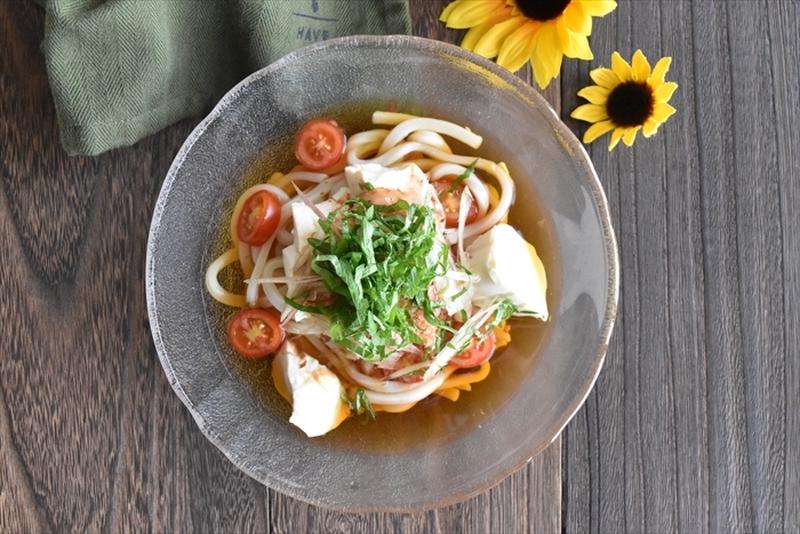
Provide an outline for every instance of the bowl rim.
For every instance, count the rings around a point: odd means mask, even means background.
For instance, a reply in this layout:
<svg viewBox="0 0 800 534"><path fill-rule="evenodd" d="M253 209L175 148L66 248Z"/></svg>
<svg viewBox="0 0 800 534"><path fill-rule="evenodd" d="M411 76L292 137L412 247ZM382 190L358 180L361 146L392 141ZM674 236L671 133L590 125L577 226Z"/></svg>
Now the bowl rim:
<svg viewBox="0 0 800 534"><path fill-rule="evenodd" d="M617 242L611 219L607 197L586 149L543 96L530 85L499 65L453 44L417 36L401 35L353 35L321 41L293 51L247 76L225 93L209 113L190 133L175 156L164 179L153 211L146 249L145 268L145 287L148 317L155 348L162 367L174 392L188 410L202 434L240 470L258 482L274 490L306 503L324 508L355 513L384 512L422 512L459 503L490 489L512 474L522 469L537 455L552 444L583 405L598 377L604 362L617 313L619 294L619 259ZM227 451L221 436L217 435L196 410L181 385L168 357L161 333L155 291L155 245L167 199L184 161L196 142L205 132L209 125L219 118L241 90L256 80L310 54L343 47L348 48L368 47L405 48L417 50L424 53L438 53L471 62L497 76L530 101L533 106L550 113L543 113L545 119L567 149L573 151L573 158L586 173L602 228L608 273L605 313L595 345L595 356L575 397L561 416L549 429L553 436L549 442L535 443L518 453L508 466L474 488L447 495L435 501L398 505L390 503L379 507L314 501L277 476L264 482Z"/></svg>

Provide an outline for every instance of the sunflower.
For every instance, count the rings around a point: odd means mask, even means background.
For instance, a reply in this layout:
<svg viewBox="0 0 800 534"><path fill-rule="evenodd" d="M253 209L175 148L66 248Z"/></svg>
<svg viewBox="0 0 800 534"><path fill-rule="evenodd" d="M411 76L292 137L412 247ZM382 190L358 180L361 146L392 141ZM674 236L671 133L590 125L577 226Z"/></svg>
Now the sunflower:
<svg viewBox="0 0 800 534"><path fill-rule="evenodd" d="M609 151L616 147L621 139L628 147L632 145L640 128L645 137L651 137L658 129L677 110L667 103L678 87L677 83L664 81L672 60L671 56L659 59L652 70L647 59L640 49L633 54L631 65L617 52L613 52L611 60L612 69L601 67L590 71L590 76L597 85L587 86L576 93L590 102L575 109L570 116L574 118L593 123L584 134L583 141L588 144L604 134L613 130L609 145Z"/></svg>
<svg viewBox="0 0 800 534"><path fill-rule="evenodd" d="M439 19L450 28L469 29L460 46L488 58L497 57L497 63L513 72L518 70L530 61L538 85L543 89L559 74L563 56L588 60L594 59L587 39L592 29L592 17L602 17L616 8L616 0L455 0L445 7Z"/></svg>

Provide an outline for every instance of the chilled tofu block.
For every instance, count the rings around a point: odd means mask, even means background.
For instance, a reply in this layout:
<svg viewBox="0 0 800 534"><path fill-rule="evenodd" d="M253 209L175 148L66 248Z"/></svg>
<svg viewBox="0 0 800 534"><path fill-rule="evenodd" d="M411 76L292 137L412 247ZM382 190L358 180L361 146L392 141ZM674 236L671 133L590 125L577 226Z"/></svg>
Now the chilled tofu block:
<svg viewBox="0 0 800 534"><path fill-rule="evenodd" d="M545 320L549 317L546 299L547 282L543 265L534 248L512 227L506 224L498 224L472 242L466 250L466 268L479 278L474 291L473 302L480 305L486 305L498 298L508 298L517 306L520 312Z"/></svg>
<svg viewBox="0 0 800 534"><path fill-rule="evenodd" d="M273 361L272 368L273 379L278 390L293 406L290 422L300 428L309 437L321 436L332 430L348 417L350 409L342 400L344 392L339 378L324 365L311 356L300 351L292 341L286 341Z"/></svg>
<svg viewBox="0 0 800 534"><path fill-rule="evenodd" d="M354 165L346 167L345 172L346 181L353 195L362 195L366 192L377 190L397 191L396 200L402 199L415 204L429 204L431 197L435 195L426 175L416 164L409 164L394 168L389 168L373 163Z"/></svg>

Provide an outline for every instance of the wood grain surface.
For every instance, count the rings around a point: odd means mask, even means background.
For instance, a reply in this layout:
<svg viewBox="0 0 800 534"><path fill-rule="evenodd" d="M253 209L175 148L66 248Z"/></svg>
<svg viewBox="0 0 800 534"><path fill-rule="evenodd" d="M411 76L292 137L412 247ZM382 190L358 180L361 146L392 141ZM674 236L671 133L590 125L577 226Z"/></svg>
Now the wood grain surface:
<svg viewBox="0 0 800 534"><path fill-rule="evenodd" d="M620 313L604 369L592 394L558 441L526 467L487 492L461 504L421 514L343 514L310 506L265 488L238 471L202 435L164 379L148 330L143 281L145 244L154 201L171 160L196 121L184 121L132 146L94 158L69 158L61 149L40 48L44 12L28 0L0 0L0 533L77 532L394 532L399 533L800 532L800 104L800 2L796 0L618 0L618 10L593 25L594 62L566 61L561 76L545 94L564 117L579 103L574 92L589 82L588 68L607 63L613 49L627 56L640 47L652 60L663 54L675 57L669 77L681 86L672 101L679 110L657 137L608 153L602 140L589 149L609 198L620 245L622 280ZM444 29L437 19L446 0L411 0L415 34L458 43L460 33ZM585 125L566 120L577 134Z"/></svg>

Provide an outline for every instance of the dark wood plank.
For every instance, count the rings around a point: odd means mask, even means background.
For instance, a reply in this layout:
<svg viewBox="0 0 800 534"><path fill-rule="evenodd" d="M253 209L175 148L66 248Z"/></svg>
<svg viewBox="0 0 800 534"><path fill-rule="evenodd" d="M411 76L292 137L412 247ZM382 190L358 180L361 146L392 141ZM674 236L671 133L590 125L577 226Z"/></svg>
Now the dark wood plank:
<svg viewBox="0 0 800 534"><path fill-rule="evenodd" d="M641 424L637 407L640 401L637 322L641 309L638 284L639 252L636 246L635 215L633 211L633 158L629 151L617 149L613 154L607 151L607 138L602 138L588 148L609 200L613 223L617 233L621 265L621 297L615 329L601 374L585 405L566 429L563 459L564 480L563 527L566 532L644 532L644 483L642 472ZM590 65L582 62L570 61L564 65L562 86L563 116L576 132L582 133L586 125L567 119L569 112L584 101L576 96L577 89L592 83L588 75L589 69L602 65L608 66L611 52L619 48L624 54L630 52L630 3L619 3L615 12L593 24L591 43L595 58Z"/></svg>
<svg viewBox="0 0 800 534"><path fill-rule="evenodd" d="M613 16L595 27L592 42L598 64L607 64L612 49L628 56L640 47L653 59L660 53L675 57L669 78L682 84L673 101L679 112L654 139L608 154L602 143L590 150L611 201L622 257L622 309L605 368L584 409L567 429L564 448L565 526L566 532L794 532L798 523L798 421L788 404L797 402L797 209L797 167L798 2L641 2L621 3ZM589 83L586 67L568 65L562 87L578 88ZM574 107L578 99L564 92L565 106Z"/></svg>
<svg viewBox="0 0 800 534"><path fill-rule="evenodd" d="M731 89L734 105L731 128L733 145L739 278L740 317L743 355L746 443L750 484L753 528L759 532L778 532L783 526L785 467L785 410L784 281L783 277L780 184L784 178L778 173L775 89L770 45L768 9L779 9L780 2L758 3L743 2L727 6L731 65ZM752 65L763 65L764 69L754 69Z"/></svg>
<svg viewBox="0 0 800 534"><path fill-rule="evenodd" d="M3 392L0 419L3 454L0 473L2 532L49 532L62 531L117 532L202 530L264 532L268 526L266 491L239 472L203 438L170 389L156 360L147 323L143 288L144 254L149 221L160 180L192 125L180 124L130 148L95 158L69 158L61 151L39 43L42 37L43 12L32 3L4 0L0 2L0 128L3 194L0 203L2 297L0 301L0 378Z"/></svg>
<svg viewBox="0 0 800 534"><path fill-rule="evenodd" d="M782 518L783 533L800 532L800 453L800 390L800 303L797 297L800 293L800 187L800 132L797 127L800 122L800 106L797 99L800 82L800 47L797 42L800 31L800 2L785 2L768 9L767 32L771 58L771 69L775 114L773 126L777 153L777 175L781 178L778 184L781 223L784 321L785 407L784 450L785 471Z"/></svg>

